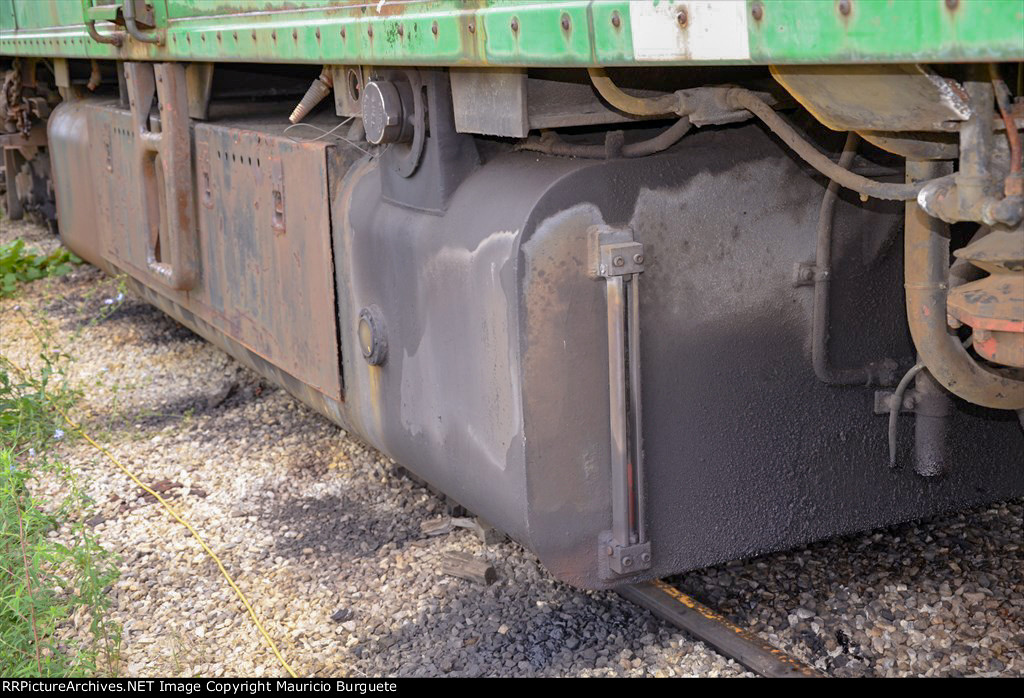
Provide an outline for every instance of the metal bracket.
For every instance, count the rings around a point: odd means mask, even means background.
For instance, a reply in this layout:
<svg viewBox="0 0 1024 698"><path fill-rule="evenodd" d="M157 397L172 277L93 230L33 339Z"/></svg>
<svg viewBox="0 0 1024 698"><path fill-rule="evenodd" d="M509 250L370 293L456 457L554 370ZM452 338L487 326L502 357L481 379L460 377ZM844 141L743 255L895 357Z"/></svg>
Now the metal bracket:
<svg viewBox="0 0 1024 698"><path fill-rule="evenodd" d="M799 262L794 263L792 283L794 287L813 286L817 280L826 280L830 277L831 273L829 269L819 270L816 264L809 262Z"/></svg>
<svg viewBox="0 0 1024 698"><path fill-rule="evenodd" d="M649 541L645 543L629 546L610 545L609 569L617 575L627 575L650 568L651 558L651 547Z"/></svg>
<svg viewBox="0 0 1024 698"><path fill-rule="evenodd" d="M147 266L160 282L174 290L190 290L198 281L198 239L192 180L192 158L190 124L188 117L184 65L176 63L150 63L133 62L124 64L137 151L136 156L140 164L140 195L147 237ZM159 131L155 130L156 121L150 118L154 95L158 101Z"/></svg>
<svg viewBox="0 0 1024 698"><path fill-rule="evenodd" d="M894 391L888 390L879 390L874 392L874 414L879 415L888 415L891 410L891 402L894 396ZM900 413L913 413L915 409L914 391L911 388L904 393L903 400L900 409Z"/></svg>
<svg viewBox="0 0 1024 698"><path fill-rule="evenodd" d="M152 5L148 4L143 0L123 0L122 13L126 30L131 37L140 42L161 45L165 42L163 33L159 30L155 30L153 34L146 34L140 29L140 25L155 27L156 20Z"/></svg>
<svg viewBox="0 0 1024 698"><path fill-rule="evenodd" d="M605 280L608 331L610 448L612 528L601 537L600 548L603 552L601 568L611 576L626 576L651 567L651 552L645 525L645 495L642 438L639 301L639 276L646 262L643 246L634 240L632 230L595 226L589 230L592 275Z"/></svg>
<svg viewBox="0 0 1024 698"><path fill-rule="evenodd" d="M208 119L209 108L214 74L214 63L193 62L188 64L185 71L186 81L186 89L188 96L188 110L190 118L203 121Z"/></svg>
<svg viewBox="0 0 1024 698"><path fill-rule="evenodd" d="M904 413L909 413L927 416L945 416L949 414L949 406L945 394L935 395L923 393L916 389L912 388L904 392L899 412ZM876 415L888 415L890 411L891 401L894 395L894 391L884 390L875 391L873 408Z"/></svg>

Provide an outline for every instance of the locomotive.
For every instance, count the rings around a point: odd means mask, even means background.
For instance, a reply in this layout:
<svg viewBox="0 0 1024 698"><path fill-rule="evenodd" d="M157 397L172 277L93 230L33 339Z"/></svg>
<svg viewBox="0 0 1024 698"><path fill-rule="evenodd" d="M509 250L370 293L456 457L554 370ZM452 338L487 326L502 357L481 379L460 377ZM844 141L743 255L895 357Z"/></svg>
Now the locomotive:
<svg viewBox="0 0 1024 698"><path fill-rule="evenodd" d="M122 275L139 296L382 452L536 553L554 577L584 588L608 588L1024 494L1024 179L1020 130L1024 125L1024 3L1013 0L743 0L581 1L83 0L79 2L0 0L1 131L8 217L33 214L52 223L69 249L107 273Z"/></svg>

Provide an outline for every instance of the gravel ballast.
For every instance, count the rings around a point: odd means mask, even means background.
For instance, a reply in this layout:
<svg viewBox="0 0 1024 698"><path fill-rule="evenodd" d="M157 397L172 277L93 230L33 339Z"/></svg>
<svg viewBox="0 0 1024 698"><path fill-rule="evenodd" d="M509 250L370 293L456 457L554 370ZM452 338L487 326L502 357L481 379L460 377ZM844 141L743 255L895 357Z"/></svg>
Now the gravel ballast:
<svg viewBox="0 0 1024 698"><path fill-rule="evenodd" d="M394 464L140 300L120 295L118 282L85 265L66 277L35 282L0 304L0 353L23 365L32 363L40 348L27 322L44 323L75 358L72 377L87 393L74 412L93 436L145 481L158 486L222 558L292 667L302 676L742 676L746 670L611 593L579 591L551 579L532 554L511 541L485 544L467 527L427 536L420 525L446 514L445 502ZM968 512L916 522L682 575L670 581L800 659L837 676L1024 676L1024 502L1017 500ZM113 590L115 617L124 626L120 673L131 676L283 676L281 668L215 566L183 527L82 440L59 443L60 453L79 475L101 513L90 522L104 546L120 554L122 575ZM445 553L470 553L494 566L498 580L488 587L439 572ZM41 228L4 220L0 243L18 235L43 248L57 243Z"/></svg>

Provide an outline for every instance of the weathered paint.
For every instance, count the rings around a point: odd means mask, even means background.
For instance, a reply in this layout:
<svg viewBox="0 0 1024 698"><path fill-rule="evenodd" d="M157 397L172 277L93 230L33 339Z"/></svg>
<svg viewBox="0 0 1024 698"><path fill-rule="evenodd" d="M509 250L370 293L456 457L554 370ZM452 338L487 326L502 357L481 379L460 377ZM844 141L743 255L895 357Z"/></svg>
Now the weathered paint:
<svg viewBox="0 0 1024 698"><path fill-rule="evenodd" d="M810 357L811 294L792 285L793 261L812 258L822 183L801 169L781 146L756 126L697 131L672 150L646 158L601 160L559 158L524 152L482 153L480 166L464 173L442 212L397 203L384 192L386 157L353 163L355 151L324 144L290 144L253 122L252 107L195 128L203 277L195 293L174 292L155 282L145 267L139 198L130 186L134 164L130 112L102 99L84 99L59 106L49 124L62 231L70 247L108 270L126 272L146 298L533 549L555 577L585 587L604 587L620 582L601 573L597 546L612 522L607 331L604 283L590 273L588 231L592 225L630 226L645 252L640 311L647 525L653 566L629 581L660 576L840 534L1020 495L1024 473L1017 467L1023 437L1018 426L983 410L958 408L949 416L948 475L924 483L911 469L888 469L885 434L864 390L831 388L815 379ZM834 347L835 361L857 365L879 356L913 357L903 331L899 248L890 244L900 219L898 204L863 205L852 196L836 207L835 276ZM369 366L358 351L358 311L378 306L388 340L388 358L381 366ZM317 389L315 371L338 367L300 343L337 329L345 394ZM290 216L280 236L270 226L268 154L284 158L285 204ZM209 155L210 185L223 194L224 206L204 207L203 146ZM335 279L337 306L306 285ZM438 180L434 170L421 167L405 187ZM786 181L787 187L766 198L764 181ZM304 264L300 271L288 266L293 248ZM281 273L291 273L292 288L279 287ZM986 443L986 458L976 459L976 443Z"/></svg>
<svg viewBox="0 0 1024 698"><path fill-rule="evenodd" d="M723 3L700 0L553 0L549 2L432 0L421 2L338 2L331 0L151 0L163 44L153 45L126 38L120 48L92 40L85 29L83 8L77 1L20 2L0 0L0 55L29 55L178 61L183 60L315 63L319 64L555 66L835 63L1012 61L1024 59L1024 2L1013 0L859 0L745 0ZM100 21L95 25L103 36L120 30L110 22Z"/></svg>
<svg viewBox="0 0 1024 698"><path fill-rule="evenodd" d="M97 266L125 272L195 318L190 326L200 322L245 348L247 365L266 364L316 398L317 404L330 404L343 399L333 278L326 154L328 146L322 142L298 143L280 135L280 126L263 121L245 104L246 120L235 120L233 129L217 124L195 124L192 135L196 156L195 222L198 235L198 271L193 289L174 289L150 267L151 243L142 193L143 177L132 113L109 101L91 100L62 103L54 112L49 127L62 236L73 251ZM168 219L167 201L161 198L157 207L165 231ZM279 216L274 209L277 201L284 207Z"/></svg>

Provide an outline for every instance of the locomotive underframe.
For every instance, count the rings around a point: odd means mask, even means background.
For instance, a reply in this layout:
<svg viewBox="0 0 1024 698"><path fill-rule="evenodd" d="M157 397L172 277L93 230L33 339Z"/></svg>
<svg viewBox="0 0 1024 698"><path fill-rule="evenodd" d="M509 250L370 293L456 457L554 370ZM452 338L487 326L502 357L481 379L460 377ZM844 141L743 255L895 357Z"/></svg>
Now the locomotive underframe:
<svg viewBox="0 0 1024 698"><path fill-rule="evenodd" d="M1024 210L1024 168L1018 131L1024 127L1024 10L1016 3L759 0L718 1L387 2L128 0L0 2L0 128L8 215L41 214L85 260L125 277L138 294L536 551L555 576L584 587L609 587L1024 493ZM285 131L286 118L322 128L316 139Z"/></svg>
<svg viewBox="0 0 1024 698"><path fill-rule="evenodd" d="M556 578L600 589L1024 493L1023 436L1015 415L956 402L932 445L948 460L943 477L924 479L908 467L888 468L884 420L875 414L873 387L831 387L816 380L811 359L812 291L794 282L794 268L815 258L814 224L826 183L761 127L750 125L697 132L665 153L638 159L588 160L514 151L454 130L443 71L427 77L433 108L423 162L412 177L396 177L400 148L373 159L345 146L296 143L249 109L244 117L225 113L189 126L200 272L193 288L173 290L152 263L154 243L169 249L178 233L146 211L146 157L141 157L131 110L112 100L80 100L59 106L48 122L61 232L70 249L111 273L126 273L142 296L536 551ZM842 196L837 206L833 256L832 363L855 367L890 357L907 367L914 362L900 285L902 206ZM600 269L600 234L642 246L642 260L631 279L639 320L616 326L611 278ZM628 394L637 377L644 393L615 424L616 389ZM636 455L615 463L617 429L643 458L641 489ZM912 436L904 428L900 462L911 462ZM613 332L624 332L620 358Z"/></svg>

